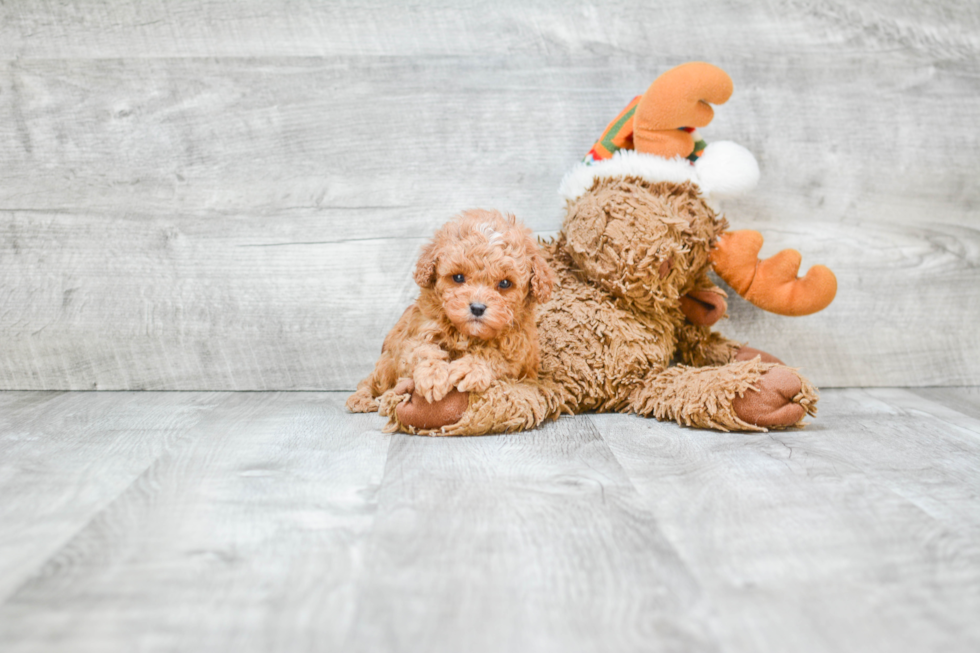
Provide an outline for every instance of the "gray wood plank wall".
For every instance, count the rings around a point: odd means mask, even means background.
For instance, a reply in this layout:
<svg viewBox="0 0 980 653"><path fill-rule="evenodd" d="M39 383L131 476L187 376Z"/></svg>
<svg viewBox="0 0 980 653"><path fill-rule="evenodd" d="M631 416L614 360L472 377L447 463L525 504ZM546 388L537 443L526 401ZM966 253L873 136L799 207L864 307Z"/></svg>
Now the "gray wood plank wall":
<svg viewBox="0 0 980 653"><path fill-rule="evenodd" d="M804 252L804 267L821 261L836 270L841 284L837 301L821 315L795 319L772 317L736 299L721 330L799 365L821 386L955 385L980 384L980 200L977 126L980 122L980 10L974 2L782 1L755 4L680 1L439 3L238 1L113 3L23 0L0 3L0 389L349 389L370 369L384 335L415 292L409 273L418 247L438 225L466 206L494 207L514 212L543 236L559 228L558 182L615 114L667 67L689 60L707 60L726 69L736 81L736 94L704 132L708 140L733 139L751 149L760 161L763 181L753 195L725 205L733 227L760 229L767 237L766 255L788 245Z"/></svg>

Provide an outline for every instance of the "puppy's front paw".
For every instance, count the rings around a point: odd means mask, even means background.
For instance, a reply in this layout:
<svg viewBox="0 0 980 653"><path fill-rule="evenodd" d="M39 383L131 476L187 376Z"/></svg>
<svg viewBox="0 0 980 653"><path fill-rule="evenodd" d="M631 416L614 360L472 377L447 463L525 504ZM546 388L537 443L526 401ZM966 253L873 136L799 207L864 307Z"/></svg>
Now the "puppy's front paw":
<svg viewBox="0 0 980 653"><path fill-rule="evenodd" d="M464 357L450 364L450 384L462 392L474 392L481 393L486 391L495 379L494 375L490 367L486 363L470 357Z"/></svg>
<svg viewBox="0 0 980 653"><path fill-rule="evenodd" d="M379 402L373 397L368 389L362 388L357 391L353 394L349 396L346 402L346 406L349 411L354 413L377 412L379 408Z"/></svg>
<svg viewBox="0 0 980 653"><path fill-rule="evenodd" d="M450 381L450 365L446 361L429 359L422 362L415 368L413 375L415 383L415 390L430 403L440 401L453 389L453 385Z"/></svg>

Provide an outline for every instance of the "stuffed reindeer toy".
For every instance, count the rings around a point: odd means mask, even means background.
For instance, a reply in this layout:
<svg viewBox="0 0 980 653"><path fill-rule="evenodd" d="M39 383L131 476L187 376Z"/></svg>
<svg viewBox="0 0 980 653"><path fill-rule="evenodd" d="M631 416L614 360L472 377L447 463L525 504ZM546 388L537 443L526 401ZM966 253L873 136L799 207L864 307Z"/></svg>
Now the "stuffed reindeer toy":
<svg viewBox="0 0 980 653"><path fill-rule="evenodd" d="M763 239L756 231L727 232L728 222L713 209L713 199L743 192L757 184L759 168L749 151L729 141L705 145L694 128L706 126L714 116L710 104L723 104L732 93L732 80L721 69L705 63L688 63L666 72L614 120L583 162L564 178L560 191L567 202L563 226L556 239L542 245L542 255L558 277L551 298L537 309L541 362L538 377L500 379L481 392L452 391L439 401L429 402L407 382L380 403L393 429L430 435L465 435L524 430L565 413L616 411L675 421L682 425L726 431L758 431L802 425L805 416L814 414L818 394L804 376L772 356L724 337L711 328L727 312L726 293L711 282L708 272L713 269L732 289L763 310L785 315L806 315L828 306L836 292L836 278L825 266L815 266L799 279L800 254L789 249L761 262L757 257Z"/></svg>

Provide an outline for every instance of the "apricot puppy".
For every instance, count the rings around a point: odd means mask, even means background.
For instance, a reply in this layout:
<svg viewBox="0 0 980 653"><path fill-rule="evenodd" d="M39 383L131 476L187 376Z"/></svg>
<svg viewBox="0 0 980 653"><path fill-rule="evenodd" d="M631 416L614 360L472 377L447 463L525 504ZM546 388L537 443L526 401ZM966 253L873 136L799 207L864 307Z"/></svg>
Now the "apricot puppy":
<svg viewBox="0 0 980 653"><path fill-rule="evenodd" d="M401 395L415 391L431 402L441 400L455 388L462 392L485 392L497 378L536 378L540 361L536 316L536 305L549 299L556 276L547 264L529 230L511 215L505 216L496 211L469 210L439 229L431 242L424 247L415 269L414 278L421 290L418 300L406 310L384 341L381 354L372 373L358 384L357 391L348 398L346 406L352 412L378 412L380 396L389 391Z"/></svg>

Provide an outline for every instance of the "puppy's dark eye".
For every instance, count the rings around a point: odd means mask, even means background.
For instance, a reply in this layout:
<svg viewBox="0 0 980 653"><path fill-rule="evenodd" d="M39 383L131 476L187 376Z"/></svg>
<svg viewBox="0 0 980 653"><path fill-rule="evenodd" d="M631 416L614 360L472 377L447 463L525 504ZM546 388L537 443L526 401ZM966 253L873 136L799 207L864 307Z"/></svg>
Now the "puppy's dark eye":
<svg viewBox="0 0 980 653"><path fill-rule="evenodd" d="M452 277L453 281L457 283L462 283L466 280L463 274L454 274Z"/></svg>
<svg viewBox="0 0 980 653"><path fill-rule="evenodd" d="M511 281L507 279L505 279L498 283L498 288L502 290L505 290L509 288L513 285Z"/></svg>

